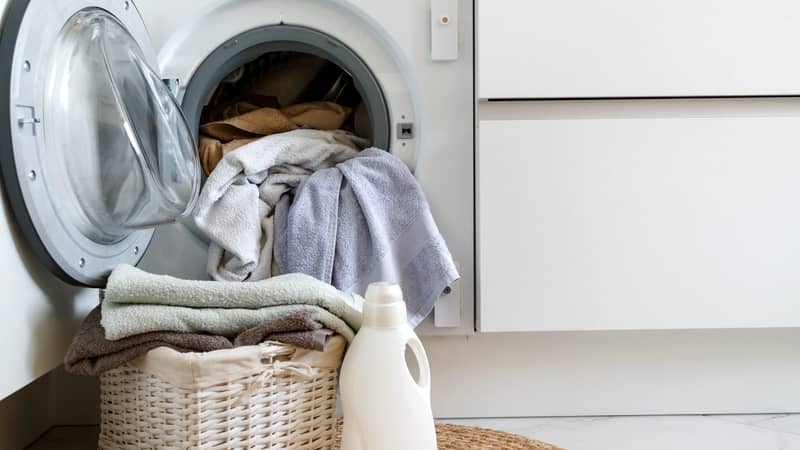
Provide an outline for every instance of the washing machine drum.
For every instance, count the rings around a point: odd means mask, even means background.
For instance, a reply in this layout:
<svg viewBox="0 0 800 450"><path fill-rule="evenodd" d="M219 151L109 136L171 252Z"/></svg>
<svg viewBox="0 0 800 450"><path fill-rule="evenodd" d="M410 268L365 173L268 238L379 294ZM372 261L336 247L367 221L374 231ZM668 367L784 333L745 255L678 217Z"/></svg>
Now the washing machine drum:
<svg viewBox="0 0 800 450"><path fill-rule="evenodd" d="M0 94L8 106L0 109L0 163L5 191L20 231L41 262L64 280L79 285L102 286L110 270L120 263L137 264L151 240L156 225L174 221L190 213L199 192L200 166L192 134L180 108L154 68L156 60L144 25L132 2L120 0L29 0L13 2L0 37Z"/></svg>

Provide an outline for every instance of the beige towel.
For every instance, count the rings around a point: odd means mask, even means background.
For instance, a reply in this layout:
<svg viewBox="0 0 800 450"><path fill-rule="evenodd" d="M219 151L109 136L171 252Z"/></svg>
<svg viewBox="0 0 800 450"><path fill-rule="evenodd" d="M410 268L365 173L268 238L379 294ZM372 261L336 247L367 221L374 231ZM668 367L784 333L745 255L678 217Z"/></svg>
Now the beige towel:
<svg viewBox="0 0 800 450"><path fill-rule="evenodd" d="M346 346L346 341L340 336L333 336L326 351L296 349L287 361L284 357L272 358L268 357L283 352L268 344L264 350L259 346L245 346L223 352L193 353L180 353L168 348L157 348L130 362L131 366L176 386L187 388L199 388L233 382L239 382L243 379L253 377L253 382L269 376L279 376L295 373L306 368L318 368L339 369ZM287 390L295 387L285 383Z"/></svg>
<svg viewBox="0 0 800 450"><path fill-rule="evenodd" d="M276 97L272 96L266 96L251 94L243 94L235 97L228 101L215 103L214 106L205 106L202 111L200 124L206 124L212 122L222 121L250 112L256 109L267 107L272 108L281 108Z"/></svg>
<svg viewBox="0 0 800 450"><path fill-rule="evenodd" d="M335 130L341 128L351 113L351 109L331 102L320 101L293 105L283 108L259 107L251 102L241 102L226 106L222 113L225 119L201 125L199 144L201 161L206 175L210 174L224 155L244 145L264 136L290 131L301 127L323 130ZM236 113L240 115L228 116Z"/></svg>

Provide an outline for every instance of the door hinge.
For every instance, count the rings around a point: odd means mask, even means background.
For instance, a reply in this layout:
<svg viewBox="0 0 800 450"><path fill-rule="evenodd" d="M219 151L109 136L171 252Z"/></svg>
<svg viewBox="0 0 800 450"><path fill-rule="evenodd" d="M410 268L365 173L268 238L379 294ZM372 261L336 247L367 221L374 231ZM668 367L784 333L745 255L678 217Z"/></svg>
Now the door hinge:
<svg viewBox="0 0 800 450"><path fill-rule="evenodd" d="M166 78L162 80L163 82L173 96L173 97L177 97L180 87L180 82L178 78Z"/></svg>

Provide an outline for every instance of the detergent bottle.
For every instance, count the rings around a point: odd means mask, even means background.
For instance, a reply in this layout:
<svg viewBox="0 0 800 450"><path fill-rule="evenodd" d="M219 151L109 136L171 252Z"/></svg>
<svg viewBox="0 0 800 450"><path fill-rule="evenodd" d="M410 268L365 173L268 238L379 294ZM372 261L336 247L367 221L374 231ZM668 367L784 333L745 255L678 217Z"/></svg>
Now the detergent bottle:
<svg viewBox="0 0 800 450"><path fill-rule="evenodd" d="M368 286L365 297L362 325L345 356L340 375L340 392L344 418L341 450L437 450L436 436L430 401L430 369L424 349L419 339L407 323L407 313L400 286L389 283L373 283ZM406 362L406 347L409 348L419 370L417 376L412 375Z"/></svg>

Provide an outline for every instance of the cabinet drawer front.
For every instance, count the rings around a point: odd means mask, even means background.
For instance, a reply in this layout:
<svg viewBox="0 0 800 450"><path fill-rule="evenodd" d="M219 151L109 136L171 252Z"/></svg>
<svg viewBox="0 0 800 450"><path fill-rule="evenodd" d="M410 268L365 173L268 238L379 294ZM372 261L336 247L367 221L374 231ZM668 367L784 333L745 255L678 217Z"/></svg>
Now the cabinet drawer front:
<svg viewBox="0 0 800 450"><path fill-rule="evenodd" d="M777 99L751 102L751 107L729 110L712 100L654 101L639 103L538 102L508 105L492 104L482 108L479 125L478 170L479 322L481 331L500 331L800 327L800 100Z"/></svg>
<svg viewBox="0 0 800 450"><path fill-rule="evenodd" d="M800 2L792 0L559 0L478 0L478 26L479 96L483 98L555 98L792 95L800 94Z"/></svg>

